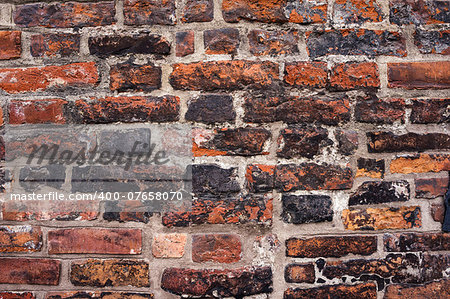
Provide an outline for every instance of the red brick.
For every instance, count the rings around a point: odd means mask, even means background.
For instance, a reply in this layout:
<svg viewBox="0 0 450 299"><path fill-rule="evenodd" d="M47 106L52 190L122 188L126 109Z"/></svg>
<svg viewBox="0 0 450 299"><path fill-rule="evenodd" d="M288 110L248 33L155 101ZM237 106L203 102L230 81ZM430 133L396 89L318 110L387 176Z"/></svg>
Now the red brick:
<svg viewBox="0 0 450 299"><path fill-rule="evenodd" d="M434 24L449 23L448 15L449 13L449 6L447 1L433 0L390 0L390 22L394 24L401 25L413 24L417 25Z"/></svg>
<svg viewBox="0 0 450 299"><path fill-rule="evenodd" d="M360 88L368 89L373 88L379 88L380 84L378 67L376 63L368 62L359 62L353 63L345 62L347 63L338 64L333 67L331 71L330 78L330 83L332 88L338 90L350 90Z"/></svg>
<svg viewBox="0 0 450 299"><path fill-rule="evenodd" d="M328 82L327 65L325 62L298 62L296 63L286 63L284 81L290 85L298 87L311 88L325 88Z"/></svg>
<svg viewBox="0 0 450 299"><path fill-rule="evenodd" d="M74 229L66 229L52 230L48 232L48 250L49 254L71 254L75 253L92 254L140 254L142 249L142 234L140 229L108 229L86 228L76 228Z"/></svg>
<svg viewBox="0 0 450 299"><path fill-rule="evenodd" d="M241 89L245 87L262 88L267 88L273 85L279 78L279 68L278 64L271 62L258 62L233 60L235 61L200 62L185 64L179 63L173 65L173 70L170 76L170 83L174 89L189 90L204 90L209 91L218 89L229 90Z"/></svg>
<svg viewBox="0 0 450 299"><path fill-rule="evenodd" d="M150 299L154 298L153 294L149 293L122 292L113 292L109 291L103 292L98 291L96 292L73 291L71 292L53 292L47 293L45 299L77 299L81 298L88 299Z"/></svg>
<svg viewBox="0 0 450 299"><path fill-rule="evenodd" d="M406 174L411 173L437 172L446 171L450 171L450 154L416 154L418 155L406 156L400 156L396 158L391 161L390 169L391 173L402 173Z"/></svg>
<svg viewBox="0 0 450 299"><path fill-rule="evenodd" d="M194 31L189 31L177 32L176 35L176 56L179 57L183 57L194 53L195 50Z"/></svg>
<svg viewBox="0 0 450 299"><path fill-rule="evenodd" d="M185 247L187 240L187 234L174 233L172 234L158 234L154 236L153 235L152 252L153 256L157 258L180 258L184 256L185 251Z"/></svg>
<svg viewBox="0 0 450 299"><path fill-rule="evenodd" d="M433 123L450 123L450 115L448 112L450 105L450 98L448 99L416 99L412 100L411 116L410 117L412 123L420 124Z"/></svg>
<svg viewBox="0 0 450 299"><path fill-rule="evenodd" d="M334 3L333 12L334 13L333 20L338 24L350 24L355 23L360 24L368 22L382 22L382 13L380 7L375 0L338 0Z"/></svg>
<svg viewBox="0 0 450 299"><path fill-rule="evenodd" d="M415 62L393 63L388 63L388 87L393 88L416 89L443 89L450 88L450 61L441 61L437 62Z"/></svg>
<svg viewBox="0 0 450 299"><path fill-rule="evenodd" d="M387 286L384 297L384 299L401 299L405 298L428 299L435 299L450 298L450 279L444 279L442 280L421 285L406 285L396 284Z"/></svg>
<svg viewBox="0 0 450 299"><path fill-rule="evenodd" d="M0 283L5 284L26 284L49 285L58 285L60 274L60 261L57 260L47 259L12 258L0 258Z"/></svg>
<svg viewBox="0 0 450 299"><path fill-rule="evenodd" d="M241 258L241 242L239 236L232 234L197 234L192 236L192 261L199 263L207 262L230 263L238 262Z"/></svg>
<svg viewBox="0 0 450 299"><path fill-rule="evenodd" d="M63 124L67 121L64 116L64 107L67 102L60 99L50 99L46 100L15 100L10 102L9 107L9 124L26 124L49 123Z"/></svg>
<svg viewBox="0 0 450 299"><path fill-rule="evenodd" d="M256 30L252 30L248 35L250 49L249 49L252 54L256 56L269 55L277 55L288 54L286 55L294 54L299 52L297 45L299 40L299 35L298 31L276 31Z"/></svg>
<svg viewBox="0 0 450 299"><path fill-rule="evenodd" d="M175 0L125 0L123 6L124 17L124 21L125 25L176 25Z"/></svg>
<svg viewBox="0 0 450 299"><path fill-rule="evenodd" d="M0 226L0 252L31 252L40 251L42 246L42 232L40 227L26 226Z"/></svg>
<svg viewBox="0 0 450 299"><path fill-rule="evenodd" d="M12 59L16 58L20 58L21 54L21 32L19 31L0 31L0 60Z"/></svg>
<svg viewBox="0 0 450 299"><path fill-rule="evenodd" d="M380 124L392 124L397 121L404 123L404 119L406 106L404 99L380 99L373 94L366 96L362 97L358 97L355 108L355 117L358 122Z"/></svg>
<svg viewBox="0 0 450 299"><path fill-rule="evenodd" d="M443 223L444 221L445 207L443 203L433 203L431 206L431 213L433 220L438 222Z"/></svg>
<svg viewBox="0 0 450 299"><path fill-rule="evenodd" d="M43 34L35 35L31 36L31 43L30 47L31 55L35 57L40 57L44 56L51 57L59 55L62 57L67 56L78 54L80 49L80 34L59 33L57 34Z"/></svg>
<svg viewBox="0 0 450 299"><path fill-rule="evenodd" d="M384 246L384 251L391 252L416 252L420 251L424 252L433 251L450 251L450 234L442 233L399 233L397 234L385 234L383 238Z"/></svg>
<svg viewBox="0 0 450 299"><path fill-rule="evenodd" d="M181 20L186 23L197 22L209 22L213 20L214 14L214 4L213 0L185 0L184 3L183 14Z"/></svg>
<svg viewBox="0 0 450 299"><path fill-rule="evenodd" d="M310 263L308 264L290 264L286 266L284 275L285 277L285 281L289 283L314 283L315 279L315 271L314 264Z"/></svg>
<svg viewBox="0 0 450 299"><path fill-rule="evenodd" d="M15 23L21 27L33 27L37 26L55 28L62 28L85 27L110 25L115 23L115 7L114 2L84 3L70 2L65 3L54 3L50 4L44 3L29 4L17 6L13 16Z"/></svg>
<svg viewBox="0 0 450 299"><path fill-rule="evenodd" d="M225 28L221 29L216 29L208 30L204 31L204 46L206 54L236 54L240 44L239 30L234 28Z"/></svg>
<svg viewBox="0 0 450 299"><path fill-rule="evenodd" d="M246 174L245 176L248 189L252 192L260 192L271 191L274 187L274 183L275 165L252 164L247 166Z"/></svg>
<svg viewBox="0 0 450 299"><path fill-rule="evenodd" d="M84 62L58 66L50 66L27 68L4 69L0 69L0 89L10 93L30 92L47 90L51 88L62 87L84 87L96 85L99 80L99 77L96 64L93 62Z"/></svg>
<svg viewBox="0 0 450 299"><path fill-rule="evenodd" d="M324 286L313 288L297 288L295 289L291 288L287 289L284 293L284 299L290 299L313 298L335 298L358 299L377 299L377 287L375 283L360 283L362 284L350 285L336 285Z"/></svg>
<svg viewBox="0 0 450 299"><path fill-rule="evenodd" d="M26 292L21 293L17 292L0 292L0 298L5 299L35 299L35 296L32 294L34 293Z"/></svg>
<svg viewBox="0 0 450 299"><path fill-rule="evenodd" d="M124 91L128 90L143 91L150 91L161 87L161 68L157 67L152 64L142 65L138 65L131 63L126 62L126 63L119 64L111 66L110 75L110 89L113 90Z"/></svg>
<svg viewBox="0 0 450 299"><path fill-rule="evenodd" d="M342 212L342 216L345 228L351 230L372 230L395 229L419 228L422 226L421 219L421 212L419 206L408 206L410 207L390 208L360 208L362 209L355 208L347 209Z"/></svg>
<svg viewBox="0 0 450 299"><path fill-rule="evenodd" d="M416 198L435 198L440 196L444 196L448 188L449 184L449 178L448 177L444 178L415 178L415 184Z"/></svg>

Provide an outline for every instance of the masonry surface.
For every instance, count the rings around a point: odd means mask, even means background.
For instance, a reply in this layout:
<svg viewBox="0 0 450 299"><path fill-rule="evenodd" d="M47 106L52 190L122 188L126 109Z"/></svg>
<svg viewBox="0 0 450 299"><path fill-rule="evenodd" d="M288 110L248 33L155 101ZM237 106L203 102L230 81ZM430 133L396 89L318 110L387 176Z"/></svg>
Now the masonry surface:
<svg viewBox="0 0 450 299"><path fill-rule="evenodd" d="M50 203L43 211L25 202L14 213L3 201L0 222L0 298L106 298L253 298L450 298L450 235L441 231L444 212L443 197L449 184L450 155L450 0L160 0L66 1L0 0L0 124L4 133L6 126L67 125L84 124L101 138L100 130L130 129L131 135L118 142L125 148L140 135L146 123L185 123L192 126L193 193L192 209L157 213L149 211L130 212L118 203L114 212L106 212L106 202L84 202L82 212L62 213ZM62 178L62 182L48 180L47 184L71 183L77 172L56 166L45 170ZM69 137L72 143L87 142L80 133ZM31 169L23 177L42 176L42 170ZM8 186L6 178L1 178L3 192Z"/></svg>

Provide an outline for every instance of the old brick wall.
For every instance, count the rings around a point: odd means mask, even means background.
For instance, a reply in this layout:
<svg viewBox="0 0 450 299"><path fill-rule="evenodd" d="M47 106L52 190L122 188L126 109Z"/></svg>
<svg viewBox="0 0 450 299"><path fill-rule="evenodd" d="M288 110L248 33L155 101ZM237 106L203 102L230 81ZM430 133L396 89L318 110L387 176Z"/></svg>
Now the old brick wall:
<svg viewBox="0 0 450 299"><path fill-rule="evenodd" d="M450 1L443 0L163 0L67 1L0 0L0 70L1 126L45 123L101 125L114 127L153 122L179 122L193 124L193 178L195 197L192 211L165 213L104 212L104 204L87 203L84 213L62 214L48 206L46 212L25 208L17 213L2 213L0 229L0 298L178 298L183 295L207 298L450 298L450 236L441 232L443 204L450 168Z"/></svg>

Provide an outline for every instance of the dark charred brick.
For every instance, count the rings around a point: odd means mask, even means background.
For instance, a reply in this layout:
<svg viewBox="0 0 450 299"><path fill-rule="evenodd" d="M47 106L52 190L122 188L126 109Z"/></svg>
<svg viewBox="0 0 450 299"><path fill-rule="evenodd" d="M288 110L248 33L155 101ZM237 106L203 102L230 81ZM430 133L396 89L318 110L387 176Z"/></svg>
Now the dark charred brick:
<svg viewBox="0 0 450 299"><path fill-rule="evenodd" d="M332 141L328 137L328 131L323 128L304 127L296 126L290 126L287 128L281 130L279 139L278 140L278 145L277 156L285 158L302 157L311 158L320 154L321 150L325 147L332 144Z"/></svg>
<svg viewBox="0 0 450 299"><path fill-rule="evenodd" d="M268 55L294 54L299 52L298 46L299 36L298 31L276 31L256 30L252 30L248 35L250 50L252 54L257 56Z"/></svg>
<svg viewBox="0 0 450 299"><path fill-rule="evenodd" d="M379 99L376 95L372 94L364 97L359 96L356 103L355 110L355 117L358 122L380 124L392 124L397 121L404 123L405 110L406 106L404 99Z"/></svg>
<svg viewBox="0 0 450 299"><path fill-rule="evenodd" d="M78 100L71 105L67 113L71 116L71 122L88 124L122 122L128 123L139 122L159 122L174 121L179 120L180 98L166 95L161 97L146 96L138 97L110 97L98 99L84 100Z"/></svg>
<svg viewBox="0 0 450 299"><path fill-rule="evenodd" d="M12 258L0 258L0 284L20 284L27 285L25 284L36 285L58 285L60 276L60 261L57 260L47 259Z"/></svg>
<svg viewBox="0 0 450 299"><path fill-rule="evenodd" d="M398 156L391 161L390 169L391 173L416 173L433 172L450 171L450 154L418 154L414 155L406 155Z"/></svg>
<svg viewBox="0 0 450 299"><path fill-rule="evenodd" d="M368 144L368 151L372 153L389 152L399 152L406 151L413 152L429 150L445 150L450 149L450 135L439 133L430 133L426 134L408 133L401 135L396 135L391 132L367 132Z"/></svg>
<svg viewBox="0 0 450 299"><path fill-rule="evenodd" d="M357 149L359 144L358 139L358 133L357 131L349 130L345 130L337 129L335 132L335 137L338 143L338 150L341 154L348 155L352 155Z"/></svg>
<svg viewBox="0 0 450 299"><path fill-rule="evenodd" d="M365 182L359 186L357 190L352 194L350 195L349 202L349 206L358 205L377 204L391 202L400 202L409 200L410 196L410 187L408 182L400 180L401 181L371 181Z"/></svg>
<svg viewBox="0 0 450 299"><path fill-rule="evenodd" d="M181 20L186 23L197 22L209 22L213 20L214 16L214 4L213 0L185 0L183 11L183 14Z"/></svg>
<svg viewBox="0 0 450 299"><path fill-rule="evenodd" d="M238 48L240 43L239 30L234 28L225 28L223 29L218 29L208 30L204 31L204 45L206 54L236 54Z"/></svg>
<svg viewBox="0 0 450 299"><path fill-rule="evenodd" d="M325 23L327 18L327 7L326 3L313 1L271 1L257 2L249 0L224 0L222 3L222 13L226 22L237 22L241 20L265 22L266 23L283 23L287 22L303 24L320 23Z"/></svg>
<svg viewBox="0 0 450 299"><path fill-rule="evenodd" d="M0 226L0 252L4 253L9 252L33 252L40 251L42 247L42 232L40 227L30 226Z"/></svg>
<svg viewBox="0 0 450 299"><path fill-rule="evenodd" d="M4 60L18 58L21 56L22 49L21 46L21 31L0 31L0 60Z"/></svg>
<svg viewBox="0 0 450 299"><path fill-rule="evenodd" d="M385 162L383 159L377 160L379 159L362 158L358 158L357 163L357 172L355 176L358 177L366 177L379 178L383 178L385 173Z"/></svg>
<svg viewBox="0 0 450 299"><path fill-rule="evenodd" d="M233 297L240 298L252 295L272 292L272 271L270 267L253 267L249 268L243 268L219 270L210 270L208 269L200 270L177 268L169 268L164 270L161 280L161 286L164 290L178 295L187 296L197 296L213 298Z"/></svg>
<svg viewBox="0 0 450 299"><path fill-rule="evenodd" d="M284 81L288 84L296 87L313 88L323 88L327 86L328 82L327 63L323 62L299 62L293 63L287 62L285 66L285 72Z"/></svg>
<svg viewBox="0 0 450 299"><path fill-rule="evenodd" d="M308 98L300 97L269 97L263 96L261 97L247 97L244 104L245 112L244 120L247 122L253 122L257 123L268 122L283 121L287 123L312 123L334 125L350 120L350 107L348 98L346 96L334 98L322 98L312 97Z"/></svg>
<svg viewBox="0 0 450 299"><path fill-rule="evenodd" d="M241 89L246 87L253 88L262 89L270 87L279 80L279 68L278 64L271 62L259 62L236 60L231 61L218 61L200 62L185 64L179 63L173 65L173 71L170 76L170 83L174 89L187 90L202 90L209 91L218 89L227 90L232 90Z"/></svg>
<svg viewBox="0 0 450 299"><path fill-rule="evenodd" d="M408 285L402 284L390 285L386 287L384 298L387 299L410 298L420 298L435 299L446 298L450 297L450 279L444 279L442 280L421 285Z"/></svg>
<svg viewBox="0 0 450 299"><path fill-rule="evenodd" d="M71 292L53 292L47 293L46 299L105 299L150 299L154 298L153 294L149 293L120 292L99 292L101 291L93 292L73 291Z"/></svg>
<svg viewBox="0 0 450 299"><path fill-rule="evenodd" d="M111 66L110 75L110 89L113 90L124 91L128 90L143 91L149 91L161 88L161 68L157 67L152 64L143 65L139 65L131 63L123 63Z"/></svg>
<svg viewBox="0 0 450 299"><path fill-rule="evenodd" d="M287 195L283 194L282 198L283 210L281 216L284 222L296 224L313 223L332 221L333 216L332 202L330 196L320 195Z"/></svg>
<svg viewBox="0 0 450 299"><path fill-rule="evenodd" d="M210 138L203 137L207 140L196 143L194 137L194 147L193 152L194 156L201 156L206 155L210 156L221 155L240 155L245 156L266 154L263 150L265 144L271 136L271 134L268 130L261 128L244 127L235 129L227 128L215 130L212 134L207 134L206 131L200 131L201 136L210 135Z"/></svg>
<svg viewBox="0 0 450 299"><path fill-rule="evenodd" d="M136 222L149 223L150 218L153 214L154 209L152 201L128 201L121 200L119 201L105 201L105 211L103 214L103 219L107 221L130 222Z"/></svg>
<svg viewBox="0 0 450 299"><path fill-rule="evenodd" d="M384 250L388 252L416 252L421 251L425 252L430 251L446 251L450 250L450 234L442 233L403 233L399 234L385 234L383 238L384 242Z"/></svg>
<svg viewBox="0 0 450 299"><path fill-rule="evenodd" d="M444 196L448 188L449 184L449 177L443 178L415 178L415 186L416 198L429 198L427 199L435 198L440 196Z"/></svg>
<svg viewBox="0 0 450 299"><path fill-rule="evenodd" d="M330 85L331 89L333 89L342 91L355 89L362 88L366 90L371 89L376 89L380 87L379 73L377 64L372 62L347 62L345 63L337 64L331 69L330 78Z"/></svg>
<svg viewBox="0 0 450 299"><path fill-rule="evenodd" d="M120 260L116 259L102 260L90 259L85 261L73 262L71 263L70 279L71 283L76 286L93 286L97 287L114 286L123 286L146 287L150 287L149 276L149 265L147 262L138 260Z"/></svg>
<svg viewBox="0 0 450 299"><path fill-rule="evenodd" d="M410 118L412 123L420 124L431 123L450 123L450 115L449 111L450 107L450 98L448 99L414 99L412 102L412 109Z"/></svg>
<svg viewBox="0 0 450 299"><path fill-rule="evenodd" d="M391 88L418 89L443 89L450 88L450 61L440 61L436 62L415 62L393 63L388 63L388 87Z"/></svg>
<svg viewBox="0 0 450 299"><path fill-rule="evenodd" d="M382 22L382 14L381 9L377 2L373 0L349 0L338 0L334 3L333 12L333 21L338 24L354 24L352 23L360 24L368 22Z"/></svg>
<svg viewBox="0 0 450 299"><path fill-rule="evenodd" d="M237 262L241 259L241 255L242 245L239 236L234 234L197 234L192 236L192 258L193 262L201 263L206 262L232 263Z"/></svg>
<svg viewBox="0 0 450 299"><path fill-rule="evenodd" d="M274 187L274 179L275 167L276 166L272 165L253 164L247 166L246 175L246 180L248 189L252 192L264 192L271 191Z"/></svg>
<svg viewBox="0 0 450 299"><path fill-rule="evenodd" d="M349 254L362 255L371 255L377 251L377 236L348 236L336 237L332 237L317 237L305 239L295 238L291 238L286 241L286 256L293 257L306 258L329 257L336 257L336 258L345 256Z"/></svg>
<svg viewBox="0 0 450 299"><path fill-rule="evenodd" d="M29 4L17 6L13 16L15 24L21 27L33 27L37 26L55 28L62 28L85 27L110 25L115 23L115 7L114 2L82 3L71 2L65 3L51 3L53 4L41 3Z"/></svg>
<svg viewBox="0 0 450 299"><path fill-rule="evenodd" d="M91 54L103 57L106 57L110 55L124 55L129 53L136 54L157 54L166 55L170 53L171 48L169 42L162 36L154 34L138 34L133 36L117 35L112 35L92 37L89 38L89 49Z"/></svg>
<svg viewBox="0 0 450 299"><path fill-rule="evenodd" d="M51 57L59 55L62 56L66 56L75 55L79 53L80 47L80 34L60 33L56 34L43 34L35 35L31 36L31 42L30 49L32 57L40 57L44 56Z"/></svg>
<svg viewBox="0 0 450 299"><path fill-rule="evenodd" d="M118 152L129 153L131 156L131 152L134 148L135 155L144 154L149 150L143 144L151 144L151 130L147 128L136 128L134 129L124 129L104 130L98 133L98 148L99 152L107 151L113 153Z"/></svg>
<svg viewBox="0 0 450 299"><path fill-rule="evenodd" d="M175 0L167 0L163 1L159 0L125 0L123 4L124 21L125 25L176 25L176 5Z"/></svg>
<svg viewBox="0 0 450 299"><path fill-rule="evenodd" d="M188 106L188 111L186 112L185 119L191 121L206 123L206 124L221 123L229 121L230 122L234 122L236 115L233 108L233 99L230 95L211 94L209 95L201 95L197 98L191 100Z"/></svg>
<svg viewBox="0 0 450 299"><path fill-rule="evenodd" d="M300 164L291 164L277 165L275 175L275 185L278 190L286 192L288 191L303 190L319 190L323 189L328 190L335 190L350 189L353 183L352 172L350 168L342 168L338 166L325 164L305 163Z"/></svg>
<svg viewBox="0 0 450 299"><path fill-rule="evenodd" d="M200 165L192 165L192 181L193 189L194 193L211 193L215 194L220 193L231 193L240 191L240 187L238 181L237 182L236 168L229 168L225 169L213 164L204 164Z"/></svg>
<svg viewBox="0 0 450 299"><path fill-rule="evenodd" d="M406 47L405 42L400 33L381 30L351 29L343 29L341 30L328 30L320 32L307 32L307 49L311 58L315 58L327 55L366 55L371 57L381 55L397 56L401 57L406 56Z"/></svg>
<svg viewBox="0 0 450 299"><path fill-rule="evenodd" d="M314 264L310 263L308 264L290 264L286 266L284 274L285 280L286 282L291 283L314 283L315 279L315 271Z"/></svg>
<svg viewBox="0 0 450 299"><path fill-rule="evenodd" d="M390 0L390 22L394 24L403 25L411 24L420 25L431 24L450 23L449 1L429 0Z"/></svg>
<svg viewBox="0 0 450 299"><path fill-rule="evenodd" d="M266 226L270 226L272 222L273 210L273 200L267 196L259 195L249 195L244 197L242 196L221 197L207 196L202 196L198 199L194 199L192 202L185 210L181 209L177 211L168 212L163 215L162 220L163 225L170 227L174 226L179 227L184 227L194 224L198 225L203 224L247 224Z"/></svg>
<svg viewBox="0 0 450 299"><path fill-rule="evenodd" d="M64 165L52 164L45 166L32 167L26 166L21 168L19 174L19 184L25 191L30 192L41 190L45 187L50 187L56 189L60 189L64 183L66 175L65 174L66 169Z"/></svg>
<svg viewBox="0 0 450 299"><path fill-rule="evenodd" d="M358 299L373 299L377 298L377 288L375 283L360 283L362 284L350 285L336 285L324 286L313 288L290 288L285 291L283 299L290 299L313 298L335 298Z"/></svg>
<svg viewBox="0 0 450 299"><path fill-rule="evenodd" d="M420 52L426 54L435 54L450 55L450 30L434 31L428 31L417 29L414 35L414 40L415 44L419 49Z"/></svg>
<svg viewBox="0 0 450 299"><path fill-rule="evenodd" d="M194 31L185 31L181 32L177 32L176 35L176 56L179 57L183 57L194 53L195 49L195 44L194 37L195 39Z"/></svg>

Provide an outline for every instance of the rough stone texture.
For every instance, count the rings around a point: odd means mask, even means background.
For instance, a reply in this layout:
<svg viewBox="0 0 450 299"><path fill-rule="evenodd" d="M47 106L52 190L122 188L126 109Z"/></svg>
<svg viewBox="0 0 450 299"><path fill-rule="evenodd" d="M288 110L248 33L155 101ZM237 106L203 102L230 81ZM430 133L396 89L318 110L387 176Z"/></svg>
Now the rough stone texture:
<svg viewBox="0 0 450 299"><path fill-rule="evenodd" d="M197 98L192 99L188 105L188 109L185 115L185 119L191 121L206 123L206 124L219 123L230 121L230 122L234 121L236 114L233 108L233 99L230 95L212 94L207 95L202 95Z"/></svg>
<svg viewBox="0 0 450 299"><path fill-rule="evenodd" d="M78 54L80 49L80 34L58 33L60 34L40 34L31 36L31 41L30 50L32 57L50 57L59 56L64 57Z"/></svg>
<svg viewBox="0 0 450 299"><path fill-rule="evenodd" d="M110 89L114 91L114 90L123 91L129 90L144 91L149 91L161 88L161 68L157 67L152 64L144 65L138 65L131 63L121 63L123 64L112 65L110 72Z"/></svg>
<svg viewBox="0 0 450 299"><path fill-rule="evenodd" d="M193 165L192 170L192 184L194 193L210 193L214 194L239 192L240 188L238 181L236 179L236 168L222 168L217 165L213 164L207 165L206 163L201 165Z"/></svg>
<svg viewBox="0 0 450 299"><path fill-rule="evenodd" d="M334 3L333 12L333 21L338 24L351 24L353 23L360 24L368 22L379 22L383 21L381 9L375 0L338 0Z"/></svg>
<svg viewBox="0 0 450 299"><path fill-rule="evenodd" d="M333 67L330 74L330 82L331 88L338 90L350 90L359 88L363 88L367 90L379 88L380 86L379 73L377 64L369 62L365 63L348 63L338 64Z"/></svg>
<svg viewBox="0 0 450 299"><path fill-rule="evenodd" d="M376 298L377 290L375 283L362 283L364 284L348 285L335 285L325 286L313 288L290 288L285 291L284 295L284 299L316 298L329 298L327 297L336 298L359 299L371 299Z"/></svg>
<svg viewBox="0 0 450 299"><path fill-rule="evenodd" d="M393 63L388 63L388 87L393 88L418 89L441 89L450 88L450 61L441 61L437 62L415 62Z"/></svg>
<svg viewBox="0 0 450 299"><path fill-rule="evenodd" d="M281 216L284 222L288 223L299 224L332 221L333 217L332 202L330 196L318 195L282 195L282 201L283 209Z"/></svg>
<svg viewBox="0 0 450 299"><path fill-rule="evenodd" d="M197 234L192 236L192 261L198 263L207 262L230 263L238 262L241 258L242 245L239 236L232 234Z"/></svg>
<svg viewBox="0 0 450 299"><path fill-rule="evenodd" d="M175 4L175 0L125 0L123 5L124 21L125 25L175 25L176 23Z"/></svg>
<svg viewBox="0 0 450 299"><path fill-rule="evenodd" d="M434 31L428 31L417 29L414 35L414 44L418 47L420 52L426 54L435 54L450 55L450 30Z"/></svg>
<svg viewBox="0 0 450 299"><path fill-rule="evenodd" d="M185 250L185 246L187 242L187 234L175 233L173 234L158 234L153 236L152 249L152 253L154 257L159 258L180 258L184 256Z"/></svg>
<svg viewBox="0 0 450 299"><path fill-rule="evenodd" d="M328 80L327 68L327 64L323 62L298 62L294 63L286 63L284 80L287 84L298 87L311 88L322 88L327 86Z"/></svg>
<svg viewBox="0 0 450 299"><path fill-rule="evenodd" d="M411 0L390 0L390 22L395 24L402 25L412 24L419 25L449 23L450 21L449 1L427 0L421 0L417 1Z"/></svg>
<svg viewBox="0 0 450 299"><path fill-rule="evenodd" d="M240 44L239 31L238 29L230 28L220 29L208 30L204 31L204 45L206 54L236 54Z"/></svg>
<svg viewBox="0 0 450 299"><path fill-rule="evenodd" d="M429 251L446 251L450 250L450 234L442 233L404 233L400 234L385 234L383 240L384 238L384 250L388 252L406 252Z"/></svg>
<svg viewBox="0 0 450 299"><path fill-rule="evenodd" d="M247 166L246 175L246 180L248 189L252 192L265 192L270 191L274 189L275 177L274 178L275 170L275 166L271 165L253 164Z"/></svg>
<svg viewBox="0 0 450 299"><path fill-rule="evenodd" d="M20 284L43 285L56 285L59 283L60 273L60 261L57 260L47 259L12 258L0 258L0 284Z"/></svg>
<svg viewBox="0 0 450 299"><path fill-rule="evenodd" d="M310 264L290 264L286 266L285 271L285 281L291 283L314 283L315 279L315 270L314 266L311 262Z"/></svg>
<svg viewBox="0 0 450 299"><path fill-rule="evenodd" d="M358 133L357 131L349 130L345 130L337 129L335 132L335 137L338 143L338 150L341 154L346 155L351 155L357 150L359 142L358 139Z"/></svg>
<svg viewBox="0 0 450 299"><path fill-rule="evenodd" d="M122 35L113 35L90 37L88 43L90 54L105 57L112 55L122 55L130 53L137 54L157 54L166 55L170 53L171 47L168 41L162 36L154 34L141 34L130 36Z"/></svg>
<svg viewBox="0 0 450 299"><path fill-rule="evenodd" d="M417 154L419 155L401 156L396 158L391 161L390 169L391 173L402 173L406 174L411 173L437 172L444 171L450 171L450 154Z"/></svg>
<svg viewBox="0 0 450 299"><path fill-rule="evenodd" d="M402 123L404 122L405 112L406 107L405 100L401 99L381 99L372 94L364 97L358 97L355 108L355 117L358 122L380 124L392 124L398 121Z"/></svg>
<svg viewBox="0 0 450 299"><path fill-rule="evenodd" d="M25 226L0 226L0 252L4 253L7 252L31 252L40 251L42 247L42 232L40 227L29 226L27 225Z"/></svg>
<svg viewBox="0 0 450 299"><path fill-rule="evenodd" d="M385 164L384 160L380 159L360 158L358 158L357 163L357 171L355 175L355 177L364 177L379 178L383 178L385 173Z"/></svg>
<svg viewBox="0 0 450 299"><path fill-rule="evenodd" d="M21 54L22 50L21 45L21 32L19 31L0 31L0 60L19 58Z"/></svg>
<svg viewBox="0 0 450 299"><path fill-rule="evenodd" d="M426 100L416 99L412 101L412 107L411 114L410 118L412 123L422 124L431 123L450 123L450 115L447 111L450 104L450 99L432 99Z"/></svg>
<svg viewBox="0 0 450 299"><path fill-rule="evenodd" d="M298 31L274 31L256 30L252 30L248 35L250 49L250 53L256 56L271 55L294 54L299 52L297 45L299 40L299 35Z"/></svg>
<svg viewBox="0 0 450 299"><path fill-rule="evenodd" d="M328 137L328 130L321 128L306 127L294 126L290 126L287 128L281 130L278 142L277 156L284 158L302 157L311 158L320 154L320 151L325 147L332 144L332 141Z"/></svg>
<svg viewBox="0 0 450 299"><path fill-rule="evenodd" d="M447 177L445 178L422 178L424 179L419 178L415 180L415 186L416 198L435 198L440 196L444 196L448 188L449 184L449 178Z"/></svg>
<svg viewBox="0 0 450 299"><path fill-rule="evenodd" d="M387 299L413 298L422 299L438 299L443 298L450 297L450 279L444 279L436 282L432 282L422 285L406 286L408 285L391 285L387 286L384 298Z"/></svg>
<svg viewBox="0 0 450 299"><path fill-rule="evenodd" d="M177 32L176 35L176 56L179 57L183 57L194 53L195 49L195 43L194 39L195 37L194 31L185 31L181 32Z"/></svg>
<svg viewBox="0 0 450 299"><path fill-rule="evenodd" d="M409 200L410 196L410 187L407 181L399 180L401 181L373 181L365 182L361 185L358 188L354 193L350 195L349 200L349 206L358 205L378 204L382 203L393 202L400 202Z"/></svg>

